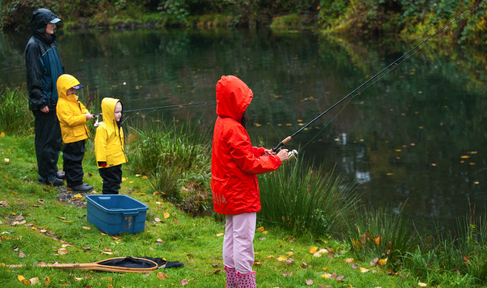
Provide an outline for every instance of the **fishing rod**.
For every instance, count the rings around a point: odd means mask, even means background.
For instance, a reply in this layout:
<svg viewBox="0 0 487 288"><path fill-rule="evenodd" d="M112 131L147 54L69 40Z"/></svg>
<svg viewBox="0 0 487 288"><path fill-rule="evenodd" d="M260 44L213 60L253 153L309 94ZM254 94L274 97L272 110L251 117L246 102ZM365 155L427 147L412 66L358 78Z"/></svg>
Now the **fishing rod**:
<svg viewBox="0 0 487 288"><path fill-rule="evenodd" d="M287 143L298 134L314 122L320 118L339 104L349 97L383 73L393 66L397 66L403 62L397 63L411 53L416 51L426 44L429 40L442 33L450 26L455 23L467 13L472 11L478 7L482 2L481 0L476 6L472 8L465 11L459 16L433 34L411 49L386 67L363 83L355 89L312 120L298 130L292 135L287 137L279 143L276 147L272 148L272 151L275 152ZM291 153L297 154L294 149Z"/></svg>
<svg viewBox="0 0 487 288"><path fill-rule="evenodd" d="M124 113L137 112L141 111L154 110L162 109L177 108L181 108L187 106L191 106L205 104L212 103L216 103L216 101L205 101L201 102L192 102L184 104L177 104L164 106L145 108L130 110L126 110L122 112ZM98 114L93 114L93 117L97 117L96 122L94 125L95 127L100 126L98 125L102 123L98 121L100 116L103 114L101 113L96 113Z"/></svg>

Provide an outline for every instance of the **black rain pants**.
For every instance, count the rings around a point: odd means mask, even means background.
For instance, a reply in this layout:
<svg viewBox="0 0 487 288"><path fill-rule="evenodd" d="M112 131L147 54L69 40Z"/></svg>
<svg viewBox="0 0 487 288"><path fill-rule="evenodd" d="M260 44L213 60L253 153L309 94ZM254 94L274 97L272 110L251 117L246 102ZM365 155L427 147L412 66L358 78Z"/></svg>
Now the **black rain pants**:
<svg viewBox="0 0 487 288"><path fill-rule="evenodd" d="M84 174L82 166L82 161L84 157L85 151L85 140L75 142L71 143L65 143L63 146L63 162L64 160L63 168L68 187L72 188L83 184L83 178Z"/></svg>
<svg viewBox="0 0 487 288"><path fill-rule="evenodd" d="M55 107L49 107L50 111L47 113L37 110L32 111L35 118L35 147L39 177L38 181L42 184L48 184L54 182L57 178L58 169L57 164L62 143L62 139L60 125L56 113Z"/></svg>
<svg viewBox="0 0 487 288"><path fill-rule="evenodd" d="M119 194L120 184L122 181L122 165L116 165L118 166L113 166L105 168L99 168L99 173L103 180L103 185L102 194Z"/></svg>

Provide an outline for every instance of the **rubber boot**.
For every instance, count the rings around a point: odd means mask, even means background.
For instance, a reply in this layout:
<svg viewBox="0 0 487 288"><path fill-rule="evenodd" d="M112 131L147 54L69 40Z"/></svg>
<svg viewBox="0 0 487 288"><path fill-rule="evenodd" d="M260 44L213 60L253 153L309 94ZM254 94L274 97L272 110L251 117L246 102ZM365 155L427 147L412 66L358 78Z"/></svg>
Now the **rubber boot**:
<svg viewBox="0 0 487 288"><path fill-rule="evenodd" d="M255 271L250 272L245 274L242 274L237 271L236 273L237 275L237 287L240 288L256 288Z"/></svg>
<svg viewBox="0 0 487 288"><path fill-rule="evenodd" d="M225 266L224 265L224 269L226 270L226 287L229 288L237 288L237 277L235 268L229 268Z"/></svg>

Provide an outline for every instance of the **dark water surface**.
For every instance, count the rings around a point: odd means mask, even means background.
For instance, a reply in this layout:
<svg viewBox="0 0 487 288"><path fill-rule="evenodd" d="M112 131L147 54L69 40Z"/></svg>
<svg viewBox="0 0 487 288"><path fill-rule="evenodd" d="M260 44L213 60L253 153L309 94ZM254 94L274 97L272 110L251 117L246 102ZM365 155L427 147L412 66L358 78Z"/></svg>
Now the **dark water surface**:
<svg viewBox="0 0 487 288"><path fill-rule="evenodd" d="M127 31L58 33L58 47L67 72L73 75L92 91L98 90L100 97L115 97L123 100L125 110L215 100L215 84L222 75L233 74L241 78L254 91L254 99L249 108L252 125L248 130L254 144L261 142L271 146L293 133L421 41L404 42L397 39L354 39L328 37L306 33L279 33L266 30L243 31L223 30L137 30ZM477 213L485 213L487 178L486 66L485 48L430 43L348 103L341 104L294 138L285 148L294 149L305 146L300 152L342 175L349 181L355 179L361 183L358 192L363 194L362 201L374 207L391 205L395 207L408 199L411 218L446 219L466 215L469 201L477 207ZM2 87L20 87L25 81L25 68L22 53L30 35L24 34L0 34L0 78ZM210 124L215 120L215 105L207 104L188 108L165 110L165 119L182 118L189 115ZM133 112L132 119L142 116ZM152 113L143 113L149 120Z"/></svg>

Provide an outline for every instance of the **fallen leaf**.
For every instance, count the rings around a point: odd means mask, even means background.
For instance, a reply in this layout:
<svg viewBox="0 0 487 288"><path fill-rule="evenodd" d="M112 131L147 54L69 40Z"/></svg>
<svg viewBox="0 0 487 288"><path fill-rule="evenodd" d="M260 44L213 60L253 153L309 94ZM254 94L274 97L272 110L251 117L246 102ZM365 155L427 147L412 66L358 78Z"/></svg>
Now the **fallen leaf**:
<svg viewBox="0 0 487 288"><path fill-rule="evenodd" d="M345 259L346 263L353 263L354 261L354 259L352 258L347 258Z"/></svg>
<svg viewBox="0 0 487 288"><path fill-rule="evenodd" d="M290 271L284 271L282 275L285 276L292 276L292 272Z"/></svg>
<svg viewBox="0 0 487 288"><path fill-rule="evenodd" d="M376 245L380 245L381 236L380 238L380 236L376 236L374 239L374 241Z"/></svg>
<svg viewBox="0 0 487 288"><path fill-rule="evenodd" d="M318 250L318 247L311 247L309 251L309 252L313 254L314 253Z"/></svg>
<svg viewBox="0 0 487 288"><path fill-rule="evenodd" d="M303 262L301 266L303 268L307 268L308 266L308 264L304 262Z"/></svg>
<svg viewBox="0 0 487 288"><path fill-rule="evenodd" d="M181 286L184 286L189 284L189 280L185 279L184 279L180 281Z"/></svg>
<svg viewBox="0 0 487 288"><path fill-rule="evenodd" d="M339 275L341 276L336 277L336 280L340 282L344 282L341 280L343 280L345 276L343 275Z"/></svg>
<svg viewBox="0 0 487 288"><path fill-rule="evenodd" d="M166 219L170 217L170 214L167 212L164 213L164 218Z"/></svg>
<svg viewBox="0 0 487 288"><path fill-rule="evenodd" d="M224 235L224 233L220 233L216 234L216 237L220 237Z"/></svg>
<svg viewBox="0 0 487 288"><path fill-rule="evenodd" d="M142 176L143 179L148 179L148 176Z"/></svg>
<svg viewBox="0 0 487 288"><path fill-rule="evenodd" d="M388 258L384 259L381 259L377 262L382 266L383 266L387 264L387 260Z"/></svg>
<svg viewBox="0 0 487 288"><path fill-rule="evenodd" d="M221 269L217 269L219 270L215 270L212 274L217 274L221 272Z"/></svg>
<svg viewBox="0 0 487 288"><path fill-rule="evenodd" d="M361 273L365 273L369 272L369 269L368 269L361 267L360 270Z"/></svg>
<svg viewBox="0 0 487 288"><path fill-rule="evenodd" d="M31 285L34 285L38 283L39 279L39 277L37 277L29 279Z"/></svg>
<svg viewBox="0 0 487 288"><path fill-rule="evenodd" d="M308 286L312 286L313 285L313 281L310 279L306 280L305 282Z"/></svg>
<svg viewBox="0 0 487 288"><path fill-rule="evenodd" d="M87 230L91 230L91 228L90 227L82 226L83 229Z"/></svg>
<svg viewBox="0 0 487 288"><path fill-rule="evenodd" d="M27 256L21 251L19 251L19 257L23 258Z"/></svg>
<svg viewBox="0 0 487 288"><path fill-rule="evenodd" d="M418 285L418 286L422 287L426 287L427 285L428 284L419 282Z"/></svg>
<svg viewBox="0 0 487 288"><path fill-rule="evenodd" d="M213 268L217 268L220 264L221 263L213 263L212 266Z"/></svg>
<svg viewBox="0 0 487 288"><path fill-rule="evenodd" d="M50 283L51 283L49 278L47 275L44 280L44 284L46 287L50 285Z"/></svg>
<svg viewBox="0 0 487 288"><path fill-rule="evenodd" d="M17 275L18 280L24 284L25 285L29 285L31 284L29 280L24 278L22 275Z"/></svg>
<svg viewBox="0 0 487 288"><path fill-rule="evenodd" d="M290 259L287 259L285 263L288 264L290 264L294 262L294 259L292 258L288 258Z"/></svg>
<svg viewBox="0 0 487 288"><path fill-rule="evenodd" d="M350 267L353 269L357 269L359 267L355 264L354 264Z"/></svg>
<svg viewBox="0 0 487 288"><path fill-rule="evenodd" d="M321 253L317 252L316 252L312 255L315 257L321 257Z"/></svg>
<svg viewBox="0 0 487 288"><path fill-rule="evenodd" d="M154 217L154 221L157 222L161 222L161 219L156 217L155 219Z"/></svg>
<svg viewBox="0 0 487 288"><path fill-rule="evenodd" d="M61 248L56 251L61 255L64 255L69 253L67 249L65 248Z"/></svg>
<svg viewBox="0 0 487 288"><path fill-rule="evenodd" d="M261 232L265 230L264 227L258 227L256 230Z"/></svg>
<svg viewBox="0 0 487 288"><path fill-rule="evenodd" d="M281 262L283 261L286 261L287 259L287 257L283 256L281 256L276 259Z"/></svg>
<svg viewBox="0 0 487 288"><path fill-rule="evenodd" d="M158 272L157 275L158 278L162 280L168 279L169 278L166 274L162 272Z"/></svg>

